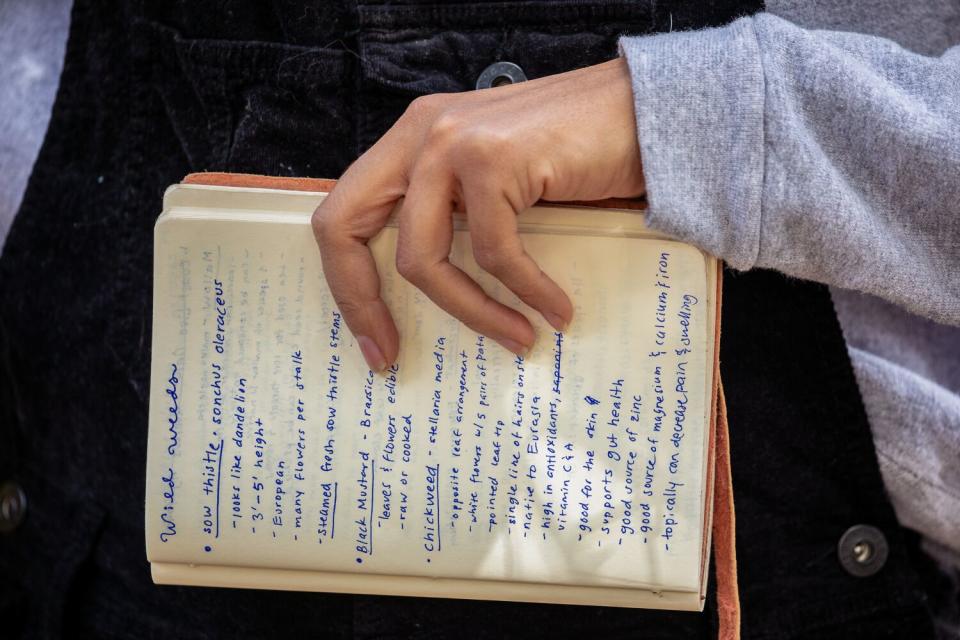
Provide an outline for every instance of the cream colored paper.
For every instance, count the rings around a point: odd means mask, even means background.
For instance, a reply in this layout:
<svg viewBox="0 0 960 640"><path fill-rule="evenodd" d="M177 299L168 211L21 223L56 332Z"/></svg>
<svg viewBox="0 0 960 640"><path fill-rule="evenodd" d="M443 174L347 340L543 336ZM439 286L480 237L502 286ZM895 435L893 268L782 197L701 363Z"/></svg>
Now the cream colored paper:
<svg viewBox="0 0 960 640"><path fill-rule="evenodd" d="M704 431L712 356L713 292L705 255L687 245L648 236L637 214L556 208L534 209L520 217L527 251L575 300L575 322L561 339L559 390L556 386L557 334L473 263L466 232L457 231L452 258L498 299L527 313L539 331L538 345L520 368L514 356L487 340L478 348L478 336L447 316L396 274L392 261L396 230L389 227L373 244L385 293L404 340L397 371L388 376L370 376L327 291L308 219L320 195L177 185L168 194L156 237L154 339L146 513L148 558L159 566L194 564L213 568L248 567L367 576L422 577L700 593L702 581L705 446ZM645 480L652 436L658 440L652 483ZM611 427L614 388L620 395L619 416ZM409 459L404 460L404 428L410 427ZM330 400L331 369L336 370L336 399ZM435 443L430 445L430 418L435 417ZM604 474L612 472L609 495L604 490ZM238 435L237 406L244 418ZM685 394L677 393L679 370ZM666 334L658 346L658 324ZM653 366L661 366L658 388Z"/></svg>

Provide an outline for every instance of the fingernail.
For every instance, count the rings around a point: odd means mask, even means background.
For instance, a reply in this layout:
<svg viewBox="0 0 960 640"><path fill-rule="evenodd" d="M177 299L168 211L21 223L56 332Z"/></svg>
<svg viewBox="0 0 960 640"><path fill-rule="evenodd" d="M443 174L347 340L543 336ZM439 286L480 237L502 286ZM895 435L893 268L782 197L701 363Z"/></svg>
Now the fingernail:
<svg viewBox="0 0 960 640"><path fill-rule="evenodd" d="M529 354L530 348L516 341L506 338L500 338L497 342L513 353L522 357L525 357Z"/></svg>
<svg viewBox="0 0 960 640"><path fill-rule="evenodd" d="M381 351L375 342L367 336L357 336L357 341L363 355L370 369L376 372L382 372L386 367L386 361Z"/></svg>
<svg viewBox="0 0 960 640"><path fill-rule="evenodd" d="M557 314L550 312L545 312L543 315L550 325L551 324L558 332L564 332L570 324Z"/></svg>

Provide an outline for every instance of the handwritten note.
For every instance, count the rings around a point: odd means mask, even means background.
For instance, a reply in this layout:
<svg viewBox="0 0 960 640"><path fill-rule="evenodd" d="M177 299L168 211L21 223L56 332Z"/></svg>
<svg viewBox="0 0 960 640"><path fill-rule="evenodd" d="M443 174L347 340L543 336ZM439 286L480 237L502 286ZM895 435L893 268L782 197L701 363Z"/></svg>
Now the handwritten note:
<svg viewBox="0 0 960 640"><path fill-rule="evenodd" d="M574 322L566 333L555 332L473 262L466 231L457 231L451 259L478 280L489 293L534 320L539 340L528 358L518 358L449 317L397 274L392 262L397 230L388 227L372 245L383 282L382 292L397 320L402 340L400 361L384 374L370 373L327 289L307 218L234 220L170 216L157 227L154 345L146 513L148 553L152 561L514 580L566 584L698 589L702 547L707 366L707 291L704 256L692 247L661 239L575 234L547 227L525 229L524 244L538 262L569 293L575 305Z"/></svg>

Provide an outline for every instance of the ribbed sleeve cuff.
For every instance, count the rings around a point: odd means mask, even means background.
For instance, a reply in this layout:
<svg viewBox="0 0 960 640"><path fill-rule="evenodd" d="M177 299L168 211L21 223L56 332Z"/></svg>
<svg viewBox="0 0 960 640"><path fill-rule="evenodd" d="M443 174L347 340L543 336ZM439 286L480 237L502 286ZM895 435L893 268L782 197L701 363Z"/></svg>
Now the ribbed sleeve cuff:
<svg viewBox="0 0 960 640"><path fill-rule="evenodd" d="M722 28L619 39L620 54L626 58L632 78L638 135L649 204L648 223L651 227L696 245L743 271L755 264L760 249L761 205L764 170L764 76L753 18L742 18Z"/></svg>

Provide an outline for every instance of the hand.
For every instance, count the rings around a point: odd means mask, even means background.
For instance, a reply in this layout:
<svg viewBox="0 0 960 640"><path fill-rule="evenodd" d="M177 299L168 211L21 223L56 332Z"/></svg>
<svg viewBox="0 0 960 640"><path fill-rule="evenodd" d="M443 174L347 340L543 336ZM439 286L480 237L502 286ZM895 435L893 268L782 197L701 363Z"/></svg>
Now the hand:
<svg viewBox="0 0 960 640"><path fill-rule="evenodd" d="M393 127L349 168L313 216L312 222L329 287L370 368L380 372L397 359L399 346L398 330L381 296L377 268L366 243L382 229L399 199L396 265L400 274L464 324L517 354L526 354L534 343L534 329L524 315L490 298L474 280L450 263L453 211L465 211L475 262L499 280L559 331L572 321L573 306L565 293L526 253L518 233L517 215L541 199L559 201L641 196L644 187L629 75L625 60L619 60L513 85L459 94L439 94L417 98Z"/></svg>

